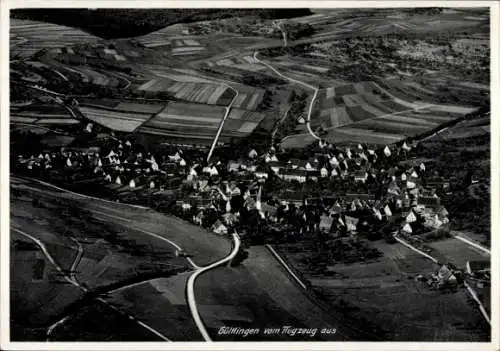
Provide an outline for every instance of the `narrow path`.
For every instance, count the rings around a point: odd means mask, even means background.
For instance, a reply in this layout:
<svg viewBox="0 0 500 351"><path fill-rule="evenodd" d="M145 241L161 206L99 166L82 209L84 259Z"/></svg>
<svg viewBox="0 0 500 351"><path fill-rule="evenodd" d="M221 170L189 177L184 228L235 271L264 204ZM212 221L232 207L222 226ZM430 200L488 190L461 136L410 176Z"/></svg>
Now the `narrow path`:
<svg viewBox="0 0 500 351"><path fill-rule="evenodd" d="M255 51L253 56L255 60L259 63L264 65L270 69L278 75L292 82L306 87L313 90L314 92L313 96L309 105L308 113L307 115L306 124L309 134L316 139L322 139L313 132L310 125L310 121L313 107L319 91L319 89L307 83L286 76L281 73L275 68L271 65L257 58L258 53L259 52Z"/></svg>

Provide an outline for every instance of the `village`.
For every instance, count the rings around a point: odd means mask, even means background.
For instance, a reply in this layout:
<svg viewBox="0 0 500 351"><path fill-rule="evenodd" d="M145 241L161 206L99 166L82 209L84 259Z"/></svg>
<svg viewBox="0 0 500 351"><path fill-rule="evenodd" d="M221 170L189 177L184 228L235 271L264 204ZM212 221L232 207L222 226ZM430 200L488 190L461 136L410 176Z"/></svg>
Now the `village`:
<svg viewBox="0 0 500 351"><path fill-rule="evenodd" d="M346 263L375 259L382 253L365 248L359 238L371 240L383 239L389 243L400 241L420 247L426 242L451 237L448 211L441 203L440 195L450 190L450 181L439 174L432 161L420 162L416 155L421 147L417 140L371 149L366 145L341 148L322 140L300 154L300 159L273 146L266 152L259 154L253 147L246 151L246 156L236 159L225 159L220 153L207 162L204 150L178 145L168 145L160 152L147 152L131 138L118 138L112 133L95 133L93 124L89 123L83 132L91 141L89 147L43 150L37 155L16 155L12 169L18 174L67 186L89 194L104 194L115 201L146 205L162 212L173 214L220 235L229 235L236 231L247 245L296 241L313 237L323 245L329 245L333 261ZM417 279L435 287L455 287L466 272L440 261L441 269L437 272L423 272ZM477 177L473 175L467 181L478 183ZM469 269L468 275L477 273Z"/></svg>

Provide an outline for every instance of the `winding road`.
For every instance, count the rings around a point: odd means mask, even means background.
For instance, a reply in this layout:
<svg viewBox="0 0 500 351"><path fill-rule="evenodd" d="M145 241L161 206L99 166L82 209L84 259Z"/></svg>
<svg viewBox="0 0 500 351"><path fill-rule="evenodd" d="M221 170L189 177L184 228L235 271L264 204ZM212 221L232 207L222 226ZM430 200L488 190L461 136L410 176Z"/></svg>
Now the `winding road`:
<svg viewBox="0 0 500 351"><path fill-rule="evenodd" d="M244 264L236 267L228 265L236 255L241 245L239 235L235 232L230 240L204 231L177 218L163 215L152 210L82 195L33 179L11 176L11 187L16 188L27 196L50 200L57 198L69 201L90 212L92 216L119 231L126 230L129 239L157 247L161 251L166 250L172 253L185 250L193 257L186 257L190 268L180 275L161 278L150 278L121 285L103 291L97 299L165 341L199 340L208 341L230 341L225 337L218 335L217 330L231 321L244 320L259 328L279 326L286 322L299 327L310 327L342 328L338 333L320 340L350 340L366 336L359 330L318 302L304 284L293 275L293 271L270 250L264 247L249 248L250 254ZM61 269L65 280L74 286L79 284L75 277L79 275L77 262L84 259L86 254L78 249L68 266L68 270ZM47 228L36 224L23 227L29 219L20 218L17 228L21 228L41 244ZM48 337L53 341L59 327L72 318L64 315L48 327ZM11 209L15 215L11 221L17 223L21 210L15 199ZM123 303L124 296L144 296L140 303L131 302ZM171 325L173 320L183 324L175 327ZM146 240L146 236L152 237L154 241ZM76 274L71 275L70 265ZM93 281L84 284L96 285ZM72 250L76 249L74 245L69 245Z"/></svg>
<svg viewBox="0 0 500 351"><path fill-rule="evenodd" d="M314 93L310 103L306 120L306 125L309 133L314 139L320 140L321 138L317 135L314 132L311 128L310 123L313 107L319 91L319 89L309 84L295 79L284 75L271 65L257 58L258 52L259 51L255 51L253 57L255 61L263 65L264 65L270 69L275 73L281 77L286 79L292 82L303 86L314 91Z"/></svg>
<svg viewBox="0 0 500 351"><path fill-rule="evenodd" d="M19 183L23 184L26 182L37 183L51 189L63 194L72 195L82 199L90 199L94 203L92 211L101 217L102 216L115 220L114 223L127 227L141 233L158 239L167 243L175 249L177 253L184 251L180 245L164 236L129 224L131 220L122 215L118 215L121 211L113 210L109 208L105 211L96 210L95 207L101 208L106 208L105 204L112 204L130 208L135 210L139 209L148 210L147 208L122 203L118 204L108 200L93 197L69 191L42 181L12 177ZM185 287L186 291L186 298L194 322L203 338L207 341L211 341L205 325L200 315L194 290L195 285L197 278L206 272L223 265L229 264L236 255L240 247L241 242L238 233L232 233L232 249L227 255L215 261L204 266L200 266L195 263L191 257L186 257L186 259L193 269ZM59 271L66 282L86 292L90 291L76 280L76 270L79 262L83 255L83 248L78 242L77 253L71 267L69 274L63 270L52 256L42 241L32 235L25 232L16 227L12 226L11 229L20 234L34 241L44 254L50 263ZM155 329L138 320L134 316L127 315L128 318L135 321L143 327L149 330L167 342L171 340ZM66 321L69 317L66 316L49 327L47 333L49 337L53 333L54 329ZM54 193L48 193L42 188L38 189L27 187L24 189L30 189L43 194L53 197ZM99 296L98 300L105 303L109 306L121 313L123 313ZM121 290L146 282L135 283L118 288ZM115 212L111 215L107 210ZM97 202L101 203L100 207Z"/></svg>

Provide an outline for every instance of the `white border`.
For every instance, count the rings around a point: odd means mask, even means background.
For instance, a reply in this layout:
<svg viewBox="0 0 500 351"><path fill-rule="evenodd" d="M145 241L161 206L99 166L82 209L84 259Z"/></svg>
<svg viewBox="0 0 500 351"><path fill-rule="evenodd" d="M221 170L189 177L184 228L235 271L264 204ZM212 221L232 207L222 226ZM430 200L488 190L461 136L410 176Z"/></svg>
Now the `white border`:
<svg viewBox="0 0 500 351"><path fill-rule="evenodd" d="M499 281L500 277L499 262L499 244L498 229L500 225L499 212L500 179L499 168L500 143L499 138L500 109L499 105L500 89L499 45L500 29L499 3L495 1L410 1L406 0L394 1L305 1L261 0L257 1L237 0L200 1L186 0L164 1L152 0L148 1L112 0L107 1L59 0L48 1L34 0L0 0L1 6L0 16L2 49L0 55L1 99L0 128L1 132L0 143L0 191L1 197L0 216L0 278L0 301L1 305L0 322L0 349L11 350L119 350L202 350L206 349L221 350L272 350L300 350L304 349L315 350L450 350L500 350L499 335L500 310ZM267 343L263 342L233 343L228 342L206 343L194 342L154 343L111 343L9 342L9 289L8 285L9 267L9 154L9 124L8 119L9 89L9 8L38 8L74 7L85 8L89 7L104 8L227 8L233 7L246 8L284 8L288 7L321 8L336 7L340 8L393 7L490 7L491 45L491 100L492 104L491 119L491 158L492 258L492 317L492 341L488 343L399 342L386 342L376 343L354 342L345 343L339 342L279 342Z"/></svg>

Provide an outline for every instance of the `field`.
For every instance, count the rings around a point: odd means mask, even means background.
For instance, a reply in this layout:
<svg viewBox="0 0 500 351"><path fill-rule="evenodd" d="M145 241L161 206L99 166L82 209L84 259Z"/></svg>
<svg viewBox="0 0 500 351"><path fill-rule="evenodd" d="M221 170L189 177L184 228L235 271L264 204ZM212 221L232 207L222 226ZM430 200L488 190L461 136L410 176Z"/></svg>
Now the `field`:
<svg viewBox="0 0 500 351"><path fill-rule="evenodd" d="M354 36L369 36L398 33L421 33L445 31L474 30L480 25L488 22L488 17L483 12L479 15L472 15L466 11L458 11L454 13L442 13L438 15L430 16L431 15L414 16L400 11L388 10L376 11L368 10L357 12L354 17L352 10L331 11L325 10L317 10L318 13L311 16L290 20L293 22L300 22L312 25L319 29L317 33L312 36L312 39L317 41Z"/></svg>
<svg viewBox="0 0 500 351"><path fill-rule="evenodd" d="M68 110L61 106L56 104L42 103L36 103L30 105L19 107L11 107L10 112L10 123L20 126L27 124L33 125L35 127L38 125L47 127L56 126L78 125L81 122L72 117Z"/></svg>
<svg viewBox="0 0 500 351"><path fill-rule="evenodd" d="M13 181L12 186L15 192L11 200L11 225L15 228L19 228L40 240L57 263L67 274L72 275L78 283L92 290L104 293L144 280L160 277L168 277L188 269L186 259L175 256L173 247L165 242L123 226L110 226L99 211L99 215L90 213L78 202L41 189L34 189L21 182ZM12 247L13 257L12 275L13 295L13 319L23 328L46 328L67 312L71 312L74 318L91 312L77 302L82 296L81 290L63 281L61 275L29 239L12 230L12 243L18 243ZM91 333L86 329L90 333L80 337L88 339L101 336L95 331ZM41 260L45 262L40 273L39 265ZM106 310L106 315L110 317L116 314ZM81 256L77 253L81 248ZM109 334L116 333L108 330Z"/></svg>
<svg viewBox="0 0 500 351"><path fill-rule="evenodd" d="M74 28L53 24L27 20L11 19L10 31L11 49L10 56L30 57L41 49L53 49L76 45L82 43L89 43L96 42L98 38L82 31Z"/></svg>
<svg viewBox="0 0 500 351"><path fill-rule="evenodd" d="M63 342L90 342L108 342L113 341L117 342L138 341L146 342L159 341L163 341L162 339L146 329L140 326L126 315L110 306L98 300L95 300L81 306L73 313L69 317L66 321L53 330L50 337L50 341ZM101 328L105 322L106 328ZM97 319L100 323L94 323Z"/></svg>
<svg viewBox="0 0 500 351"><path fill-rule="evenodd" d="M366 340L366 335L360 334L334 312L330 313L319 307L288 277L283 269L267 249L262 247L251 247L250 256L243 266L235 268L223 268L208 272L200 277L195 289L201 315L207 325L210 334L218 341L264 340L269 341L303 341L310 340L323 341L348 340L356 338L360 340ZM322 335L318 332L314 337L308 336L265 335L261 332L265 328L279 328L287 325L296 327L319 328L337 328L339 333L331 335ZM236 335L216 335L218 328L225 325L245 327L260 328L260 333L255 336L244 337Z"/></svg>
<svg viewBox="0 0 500 351"><path fill-rule="evenodd" d="M490 117L467 121L463 121L459 123L451 128L448 128L440 132L439 135L435 135L429 139L434 140L445 140L443 141L459 140L465 138L475 137L486 136L490 134Z"/></svg>
<svg viewBox="0 0 500 351"><path fill-rule="evenodd" d="M426 245L440 253L446 257L450 262L454 264L461 269L465 269L466 261L481 260L489 260L489 255L480 250L473 247L457 239L453 238L437 241L426 244Z"/></svg>
<svg viewBox="0 0 500 351"><path fill-rule="evenodd" d="M150 325L173 341L182 341L187 340L202 341L202 338L190 314L185 295L185 288L187 279L191 273L183 273L172 277L155 279L144 283L111 293L106 298L107 301L121 310L127 313L135 316L147 324Z"/></svg>
<svg viewBox="0 0 500 351"><path fill-rule="evenodd" d="M393 89L384 88L389 83L381 84L369 81L335 86L320 91L311 122L313 130L320 127L327 132L326 139L332 142L342 143L349 141L353 143L364 142L371 144L384 144L396 142L409 136L415 136L433 129L437 128L442 124L461 117L470 112L475 111L474 107L455 105L447 105L425 101L426 88L414 84L390 83L394 86L399 85L406 89L404 94ZM291 135L285 142L284 146L293 145L301 137L308 138L304 135L295 136ZM309 140L304 139L303 143L299 142L298 147Z"/></svg>
<svg viewBox="0 0 500 351"><path fill-rule="evenodd" d="M42 328L47 325L68 306L82 297L82 292L73 286L63 282L58 272L45 257L39 248L29 239L11 230L11 310L13 322L28 330L34 328ZM69 261L75 252L68 246L54 244L53 249L57 248L61 259L64 255Z"/></svg>
<svg viewBox="0 0 500 351"><path fill-rule="evenodd" d="M279 249L293 266L303 274L312 285L314 290L331 304L338 307L343 306L344 310L351 318L368 321L377 325L386 340L401 341L458 341L487 340L489 336L481 315L473 303L469 301L467 294L464 290L446 294L436 291L432 291L414 279L417 274L428 274L437 270L437 266L427 259L399 244L392 245L381 242L370 242L371 246L383 252L384 256L376 261L348 264L335 264L330 267L340 278L307 272L301 258L309 255L307 250L284 246Z"/></svg>
<svg viewBox="0 0 500 351"><path fill-rule="evenodd" d="M141 113L132 111L130 112L121 112L117 110L112 110L81 106L80 111L90 120L117 131L129 132L133 131L154 115L150 113ZM140 106L135 106L135 109L141 109Z"/></svg>
<svg viewBox="0 0 500 351"><path fill-rule="evenodd" d="M170 102L166 108L140 127L139 132L146 133L169 136L179 136L188 139L192 137L195 138L204 139L208 141L213 139L225 113L225 108L217 106L193 104L176 102ZM264 116L260 113L236 109L232 109L223 127L222 137L239 137L247 135L260 123Z"/></svg>
<svg viewBox="0 0 500 351"><path fill-rule="evenodd" d="M140 90L154 92L164 91L172 93L175 98L200 103L213 104L217 104L219 99L223 96L227 89L225 86L217 84L207 83L202 83L180 82L163 78L153 78L153 79L142 85L138 89Z"/></svg>

